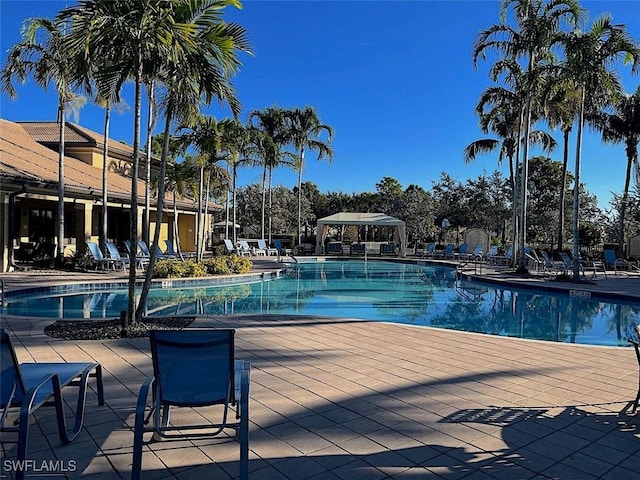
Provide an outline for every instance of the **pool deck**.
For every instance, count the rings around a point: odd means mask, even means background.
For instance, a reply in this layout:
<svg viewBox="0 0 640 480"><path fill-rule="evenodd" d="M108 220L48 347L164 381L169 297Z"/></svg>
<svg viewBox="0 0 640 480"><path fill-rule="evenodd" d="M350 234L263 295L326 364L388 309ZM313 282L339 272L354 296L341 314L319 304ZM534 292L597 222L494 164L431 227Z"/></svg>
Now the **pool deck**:
<svg viewBox="0 0 640 480"><path fill-rule="evenodd" d="M632 417L617 414L637 394L638 366L633 349L551 343L403 325L316 317L247 315L199 318L192 326L235 328L237 357L251 361L250 476L252 480L442 478L447 479L640 479L640 413ZM97 361L103 365L106 404L99 408L93 391L88 392L85 428L71 445L59 445L52 408L40 408L30 434L29 457L39 462L46 460L74 461L76 466L68 478L130 478L133 413L139 387L152 369L147 339L125 339L101 341L63 341L44 336L43 329L49 320L2 318L2 324L12 336L20 361ZM143 479L237 479L239 446L231 439L152 443L143 453ZM486 266L481 272L470 272L488 280L592 292L596 294L640 298L640 274L601 275L590 284L555 282L547 278L516 278ZM23 272L0 275L7 289L72 281L85 282L122 278L122 274ZM270 259L253 259L257 272L282 267ZM3 442L3 459L15 459L15 446ZM190 410L181 416L196 419L196 413ZM0 473L11 478L2 461Z"/></svg>

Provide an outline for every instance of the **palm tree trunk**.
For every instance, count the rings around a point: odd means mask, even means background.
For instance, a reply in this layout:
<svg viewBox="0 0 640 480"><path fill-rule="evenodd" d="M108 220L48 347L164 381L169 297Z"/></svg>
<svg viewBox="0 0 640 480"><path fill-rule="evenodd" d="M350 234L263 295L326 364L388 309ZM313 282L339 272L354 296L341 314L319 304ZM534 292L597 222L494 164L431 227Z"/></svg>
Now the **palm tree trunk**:
<svg viewBox="0 0 640 480"><path fill-rule="evenodd" d="M64 199L65 191L64 168L65 142L64 138L65 126L65 109L64 100L60 97L59 104L59 152L58 165L59 169L58 180L58 233L56 257L56 263L59 268L64 264L64 224L65 220L64 211Z"/></svg>
<svg viewBox="0 0 640 480"><path fill-rule="evenodd" d="M526 260L524 249L526 244L527 212L527 197L528 189L527 185L528 175L528 162L530 135L531 119L531 94L528 93L525 111L525 127L521 177L520 180L521 184L520 199L520 214L518 256L518 271L522 273L527 273Z"/></svg>
<svg viewBox="0 0 640 480"><path fill-rule="evenodd" d="M272 236L272 184L273 166L269 166L268 189L269 195L268 202L269 200L268 207L268 234L269 242L271 242Z"/></svg>
<svg viewBox="0 0 640 480"><path fill-rule="evenodd" d="M563 160L561 184L560 196L559 213L558 238L558 250L562 251L563 247L564 231L565 203L566 175L568 166L569 148L569 130L563 130Z"/></svg>
<svg viewBox="0 0 640 480"><path fill-rule="evenodd" d="M174 237L176 244L176 249L180 260L184 260L181 248L179 236L178 216L177 207L176 191L174 190L172 195L173 201L173 211L174 217L173 225Z"/></svg>
<svg viewBox="0 0 640 480"><path fill-rule="evenodd" d="M195 241L196 261L200 261L200 231L202 220L203 191L204 189L204 164L200 168L199 188L198 197L198 210L196 218L196 236Z"/></svg>
<svg viewBox="0 0 640 480"><path fill-rule="evenodd" d="M579 233L579 203L580 171L581 155L582 139L584 120L585 96L585 88L583 84L581 94L581 98L578 125L576 150L575 165L575 175L574 186L573 207L574 213L573 224L573 277L574 281L579 281L579 255L580 250Z"/></svg>
<svg viewBox="0 0 640 480"><path fill-rule="evenodd" d="M170 133L173 105L173 101L169 100L166 113L162 158L159 176L158 189L157 194L156 219L153 238L153 244L149 244L150 250L150 257L145 276L136 311L136 319L141 319L144 313L153 275L153 272L157 257L157 246L159 242L164 205L165 189L166 168L167 164Z"/></svg>
<svg viewBox="0 0 640 480"><path fill-rule="evenodd" d="M265 220L266 198L266 194L267 172L267 167L266 162L263 169L262 188L262 202L261 225L261 238L265 238Z"/></svg>
<svg viewBox="0 0 640 480"><path fill-rule="evenodd" d="M143 227L143 238L147 244L149 243L150 231L150 207L151 185L152 134L155 124L153 107L154 101L154 83L152 80L148 86L148 99L149 103L148 108L148 118L147 133L146 152L147 160L146 158L145 197L145 205Z"/></svg>
<svg viewBox="0 0 640 480"><path fill-rule="evenodd" d="M629 156L627 166L624 189L620 209L620 231L618 245L618 255L622 255L624 247L624 233L625 219L628 200L630 183L633 163L634 165L634 160L632 156ZM629 147L627 150L630 151Z"/></svg>
<svg viewBox="0 0 640 480"><path fill-rule="evenodd" d="M104 134L102 180L102 228L101 245L102 249L106 251L106 243L108 239L108 209L107 205L108 199L108 154L109 132L109 128L111 105L110 101L108 101L105 110Z"/></svg>
<svg viewBox="0 0 640 480"><path fill-rule="evenodd" d="M230 203L230 197L232 193L231 190L231 185L227 184L227 189L225 199L225 238L228 239L229 237ZM227 175L230 175L230 167L227 162Z"/></svg>
<svg viewBox="0 0 640 480"><path fill-rule="evenodd" d="M300 151L300 162L298 174L298 206L297 204L298 210L298 222L297 227L298 245L302 244L301 239L301 198L302 192L301 188L302 178L302 174L304 162L304 147L302 147Z"/></svg>
<svg viewBox="0 0 640 480"><path fill-rule="evenodd" d="M232 204L233 212L232 221L233 241L235 246L237 240L237 232L236 228L237 216L237 207L236 209L237 201L237 166L234 162L233 169L233 180Z"/></svg>
<svg viewBox="0 0 640 480"><path fill-rule="evenodd" d="M130 321L136 321L136 276L137 248L137 242L138 230L137 225L138 203L138 191L137 187L139 163L140 133L141 102L142 68L142 52L138 49L136 63L136 74L134 100L134 130L131 188L130 236L129 239L131 243L130 264L128 282L128 304L127 319Z"/></svg>

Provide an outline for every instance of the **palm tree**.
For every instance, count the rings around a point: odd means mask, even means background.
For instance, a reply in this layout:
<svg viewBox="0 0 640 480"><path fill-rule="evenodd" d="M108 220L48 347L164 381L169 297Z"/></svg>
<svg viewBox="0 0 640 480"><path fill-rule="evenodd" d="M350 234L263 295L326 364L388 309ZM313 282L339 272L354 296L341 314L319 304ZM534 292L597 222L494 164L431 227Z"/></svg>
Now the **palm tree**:
<svg viewBox="0 0 640 480"><path fill-rule="evenodd" d="M287 132L287 119L286 110L276 106L266 108L263 110L254 110L249 115L249 124L262 131L264 135L257 146L260 151L259 155L262 161L263 170L262 181L262 198L261 231L262 238L265 238L265 220L267 181L269 179L269 197L271 190L272 169L284 162L283 157L283 147L288 143ZM271 228L269 228L269 242L271 242ZM269 202L269 217L271 214L271 202ZM271 219L269 218L269 225L271 225Z"/></svg>
<svg viewBox="0 0 640 480"><path fill-rule="evenodd" d="M73 54L70 54L66 45L66 25L64 21L41 18L35 18L28 21L24 28L22 42L12 47L5 66L0 75L0 87L12 98L16 98L16 91L12 83L13 77L24 84L28 74L32 74L36 83L46 89L53 81L58 97L58 108L57 121L59 128L58 163L58 202L57 223L58 227L56 261L57 265L62 265L64 258L64 204L65 186L64 171L65 141L64 137L66 110L68 104L79 97L73 93L73 83L81 82L73 65L74 61Z"/></svg>
<svg viewBox="0 0 640 480"><path fill-rule="evenodd" d="M330 162L333 156L333 151L330 145L333 137L333 129L329 126L322 123L316 111L313 107L308 106L303 109L297 108L288 113L290 120L288 135L290 141L298 153L298 160L296 166L298 173L298 203L297 207L298 211L298 217L297 230L298 244L301 244L301 209L302 187L302 174L304 167L304 163L305 149L316 150L318 154L317 159L320 160L326 157ZM327 141L322 141L319 137L324 133L327 137Z"/></svg>
<svg viewBox="0 0 640 480"><path fill-rule="evenodd" d="M594 124L602 133L602 141L613 143L624 143L627 160L627 164L624 187L620 208L620 231L618 244L619 252L623 251L624 238L625 216L629 200L629 190L633 168L640 169L640 163L638 155L638 146L640 142L640 86L634 94L621 96L613 103L613 113L603 111L591 118L590 123Z"/></svg>
<svg viewBox="0 0 640 480"><path fill-rule="evenodd" d="M632 60L634 72L640 67L640 49L627 32L625 26L612 24L610 16L604 15L595 20L588 32L573 32L564 36L563 42L566 58L564 72L568 79L574 81L580 93L574 179L573 258L573 272L574 280L578 281L580 272L579 255L580 251L579 232L579 218L580 206L579 201L580 169L582 150L582 137L586 111L593 112L611 103L622 91L618 76L610 67L620 60Z"/></svg>
<svg viewBox="0 0 640 480"><path fill-rule="evenodd" d="M468 145L464 151L464 158L466 163L471 163L479 153L489 153L499 148L498 165L502 164L505 157L509 160L509 178L512 196L512 208L513 212L512 223L512 247L516 252L517 222L517 208L518 203L517 186L514 164L515 158L516 164L522 138L522 120L524 112L524 98L516 92L499 86L489 88L483 92L476 107L476 112L480 118L480 127L483 133L488 134L491 130L499 136L503 141L491 138L477 140ZM541 145L545 151L550 152L555 148L556 142L550 135L543 131L536 130L530 133L530 141L532 145ZM503 67L507 67L506 62L499 62L492 70L493 80L497 81L499 73L503 71ZM516 65L511 64L509 77L517 84L518 73Z"/></svg>
<svg viewBox="0 0 640 480"><path fill-rule="evenodd" d="M524 106L524 139L522 158L520 229L518 250L519 254L519 270L526 273L526 258L523 250L526 242L527 192L528 161L534 97L543 74L547 70L547 66L553 59L553 49L559 40L558 35L563 21L568 21L572 25L580 19L583 11L576 0L554 0L547 2L540 0L502 0L500 6L500 16L503 22L480 32L474 44L473 55L474 65L480 57L485 58L487 50L496 50L508 59L521 60L525 63L523 90L525 99ZM512 27L506 21L509 12L513 13L516 26Z"/></svg>
<svg viewBox="0 0 640 480"><path fill-rule="evenodd" d="M565 82L556 75L549 75L546 79L547 85L543 90L545 116L551 128L559 127L563 136L563 155L562 174L559 199L559 204L557 248L560 252L563 248L564 236L565 200L569 154L569 137L573 127L574 120L579 109L579 103L580 95L572 81Z"/></svg>

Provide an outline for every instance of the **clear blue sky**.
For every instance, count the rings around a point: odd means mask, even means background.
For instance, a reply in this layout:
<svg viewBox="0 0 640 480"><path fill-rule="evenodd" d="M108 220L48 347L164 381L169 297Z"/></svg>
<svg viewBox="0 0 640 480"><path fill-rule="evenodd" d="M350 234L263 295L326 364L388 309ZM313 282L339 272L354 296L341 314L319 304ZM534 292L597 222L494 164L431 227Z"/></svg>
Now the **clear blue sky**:
<svg viewBox="0 0 640 480"><path fill-rule="evenodd" d="M322 120L335 129L334 162L316 161L313 153L307 156L304 179L316 183L322 192L341 191L349 194L375 190L375 184L385 176L395 177L405 187L415 183L429 190L443 171L462 182L497 168L497 154L483 155L469 166L464 163L462 151L471 141L482 138L474 108L481 92L492 84L487 76L489 62L482 63L475 71L471 61L472 44L478 31L498 22L498 2L493 0L457 1L292 1L246 0L242 10L228 9L227 18L242 24L247 29L255 53L254 57L242 56L243 68L234 81L244 108L243 121L249 111L275 105L287 108L309 105L316 107ZM622 192L626 162L623 145L604 145L597 134L587 132L584 141L582 179L604 208L608 205L611 191ZM20 27L25 17L51 16L74 1L0 1L2 65L6 60L6 51L20 39ZM5 94L1 98L1 117L10 120L56 120L56 102L54 90L46 92L29 82L18 88L18 97L11 102ZM601 13L610 12L615 23L625 23L634 39L640 39L640 0L618 0L614 1L582 1L583 6L589 10L589 23ZM111 137L132 143L132 115L130 111L112 116ZM79 114L79 124L98 132L102 131L103 111L88 102ZM627 66L619 69L627 92L634 92L640 83L640 75L632 76ZM293 187L297 177L293 172L280 168L274 175L274 183ZM260 181L260 170L248 170L240 173L241 185ZM230 115L228 111L214 105L205 112L222 118ZM561 147L551 157L561 161ZM572 140L571 165L575 155ZM133 100L130 94L126 101L132 106ZM505 164L500 170L507 175ZM559 132L554 133L560 144Z"/></svg>

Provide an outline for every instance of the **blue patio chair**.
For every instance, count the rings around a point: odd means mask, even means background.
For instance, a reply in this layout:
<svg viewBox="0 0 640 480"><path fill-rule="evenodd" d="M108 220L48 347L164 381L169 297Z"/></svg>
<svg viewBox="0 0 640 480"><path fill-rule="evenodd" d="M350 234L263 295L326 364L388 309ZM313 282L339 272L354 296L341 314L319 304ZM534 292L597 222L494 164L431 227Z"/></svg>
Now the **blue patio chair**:
<svg viewBox="0 0 640 480"><path fill-rule="evenodd" d="M120 267L124 272L129 268L130 262L128 256L121 255L116 245L112 242L107 242L106 244L110 259L114 262L114 267Z"/></svg>
<svg viewBox="0 0 640 480"><path fill-rule="evenodd" d="M149 258L150 257L138 254L138 249L136 249L136 269L140 269L145 270L149 263ZM133 253L131 243L129 240L125 240L124 243L127 250L131 259L133 257Z"/></svg>
<svg viewBox="0 0 640 480"><path fill-rule="evenodd" d="M93 362L71 363L19 363L9 336L4 329L0 329L1 361L0 388L1 392L0 405L1 413L0 428L3 442L17 443L17 465L24 465L16 470L16 480L25 478L28 441L29 423L31 416L38 408L50 404L52 399L56 410L58 433L61 442L67 444L74 440L82 429L84 416L86 395L89 377L95 378L99 406L104 404L101 364ZM74 427L69 432L67 428L62 389L68 386L79 386ZM18 420L11 426L4 426L10 411L14 407L19 408ZM8 441L6 433L18 433L17 441Z"/></svg>
<svg viewBox="0 0 640 480"><path fill-rule="evenodd" d="M91 257L90 262L94 265L95 269L104 269L112 267L114 264L112 260L105 257L96 242L87 242L88 251Z"/></svg>
<svg viewBox="0 0 640 480"><path fill-rule="evenodd" d="M265 251L268 256L274 255L274 256L278 254L278 250L276 248L272 247L268 247L265 240L261 239L257 241L258 245L258 248L263 250L264 251Z"/></svg>
<svg viewBox="0 0 640 480"><path fill-rule="evenodd" d="M606 249L603 252L604 258L604 262L605 270L609 268L613 267L614 271L617 274L618 269L629 270L633 269L636 270L640 270L640 269L632 264L626 260L619 258L617 258L614 250Z"/></svg>
<svg viewBox="0 0 640 480"><path fill-rule="evenodd" d="M380 245L380 256L387 255L393 255L397 256L398 254L397 249L395 243L389 243L383 244L385 243L381 244Z"/></svg>
<svg viewBox="0 0 640 480"><path fill-rule="evenodd" d="M275 247L281 255L291 255L293 252L291 248L287 248L283 246L281 241L279 239L275 239L274 238L273 243Z"/></svg>
<svg viewBox="0 0 640 480"><path fill-rule="evenodd" d="M165 255L169 255L173 257L173 258L177 258L181 256L183 258L195 258L195 252L181 252L179 253L174 249L173 244L169 239L165 239L164 241L166 246L166 250Z"/></svg>
<svg viewBox="0 0 640 480"><path fill-rule="evenodd" d="M150 331L150 340L154 374L141 387L136 408L132 476L132 480L138 480L141 476L143 436L144 432L153 432L155 437L174 439L213 437L222 434L225 429L233 428L240 441L240 480L248 480L248 430L250 362L234 359L234 329L189 329L178 331ZM219 405L223 406L219 423L176 425L171 423L169 418L170 408L211 406ZM228 422L230 406L235 410L235 422ZM150 389L152 393L152 403L147 413L147 402ZM206 429L207 431L188 434L187 430ZM145 428L152 418L153 425Z"/></svg>
<svg viewBox="0 0 640 480"><path fill-rule="evenodd" d="M350 255L365 255L366 253L366 245L363 243L356 243L350 245Z"/></svg>
<svg viewBox="0 0 640 480"><path fill-rule="evenodd" d="M343 253L343 247L341 242L329 242L326 247L326 249L325 254L330 255L328 254L333 254L342 255Z"/></svg>
<svg viewBox="0 0 640 480"><path fill-rule="evenodd" d="M459 259L465 259L467 256L468 246L467 242L460 245L460 246L457 253L454 253L454 257L455 256Z"/></svg>

